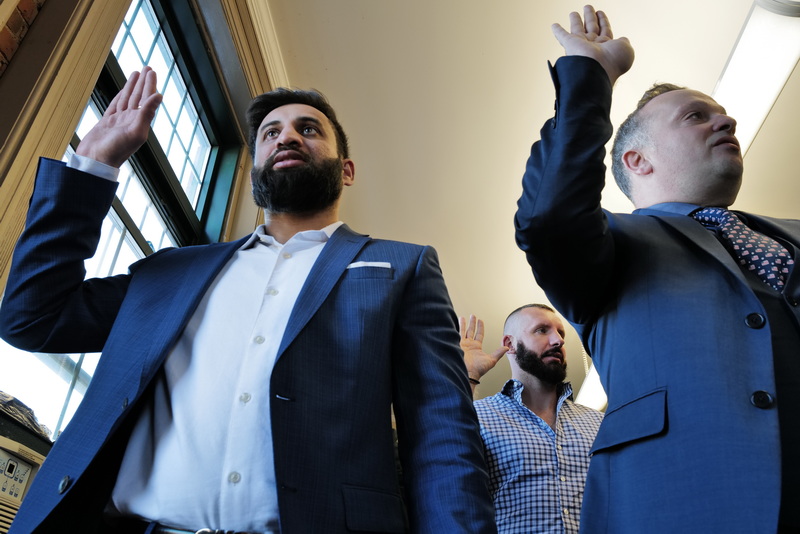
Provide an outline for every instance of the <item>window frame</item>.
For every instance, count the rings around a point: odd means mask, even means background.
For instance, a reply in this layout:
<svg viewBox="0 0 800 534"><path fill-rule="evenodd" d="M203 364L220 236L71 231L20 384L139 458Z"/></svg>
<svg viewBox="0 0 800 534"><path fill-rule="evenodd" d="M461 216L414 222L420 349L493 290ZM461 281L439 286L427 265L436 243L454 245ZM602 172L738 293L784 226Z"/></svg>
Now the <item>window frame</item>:
<svg viewBox="0 0 800 534"><path fill-rule="evenodd" d="M231 106L202 31L202 22L197 19L189 0L151 0L151 4L191 97L211 143L211 151L195 210L187 198L162 148L151 131L148 141L129 159L178 246L185 246L217 242L224 238L224 224L245 141ZM113 52L109 52L91 96L100 110L104 111L125 83L125 76Z"/></svg>

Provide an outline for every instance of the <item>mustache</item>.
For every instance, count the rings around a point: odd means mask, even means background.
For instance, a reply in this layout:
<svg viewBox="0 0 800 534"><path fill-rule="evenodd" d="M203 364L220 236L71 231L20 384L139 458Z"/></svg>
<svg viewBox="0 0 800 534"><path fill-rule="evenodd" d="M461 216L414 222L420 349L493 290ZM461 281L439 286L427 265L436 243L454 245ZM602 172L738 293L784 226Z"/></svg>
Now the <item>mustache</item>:
<svg viewBox="0 0 800 534"><path fill-rule="evenodd" d="M274 164L275 160L280 153L290 151L297 155L296 157L307 163L309 162L310 156L296 148L288 147L278 147L267 159L263 165L271 169Z"/></svg>
<svg viewBox="0 0 800 534"><path fill-rule="evenodd" d="M563 352L561 348L554 348L546 351L541 354L539 358L543 359L547 357L556 357L562 361L564 360L564 356Z"/></svg>

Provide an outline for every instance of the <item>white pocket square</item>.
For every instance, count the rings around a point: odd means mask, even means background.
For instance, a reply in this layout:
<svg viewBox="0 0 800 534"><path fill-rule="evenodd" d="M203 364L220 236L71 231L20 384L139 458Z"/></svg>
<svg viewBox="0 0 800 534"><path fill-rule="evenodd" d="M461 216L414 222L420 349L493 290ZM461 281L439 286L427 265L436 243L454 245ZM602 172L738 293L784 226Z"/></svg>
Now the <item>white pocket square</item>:
<svg viewBox="0 0 800 534"><path fill-rule="evenodd" d="M377 262L361 261L360 261L349 264L346 269L370 267L385 268L390 269L392 265L388 262Z"/></svg>

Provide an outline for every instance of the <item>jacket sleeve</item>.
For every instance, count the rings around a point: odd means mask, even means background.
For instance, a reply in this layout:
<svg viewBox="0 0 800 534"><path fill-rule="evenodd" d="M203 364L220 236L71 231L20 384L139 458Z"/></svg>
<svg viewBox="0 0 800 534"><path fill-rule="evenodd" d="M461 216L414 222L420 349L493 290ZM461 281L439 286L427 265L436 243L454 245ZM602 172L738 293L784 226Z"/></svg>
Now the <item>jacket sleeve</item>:
<svg viewBox="0 0 800 534"><path fill-rule="evenodd" d="M100 238L102 222L112 203L117 184L70 168L60 161L41 159L24 229L16 245L0 313L0 338L22 350L59 353L100 351L115 318L127 285L127 275L84 281L85 274L84 261L93 256Z"/></svg>
<svg viewBox="0 0 800 534"><path fill-rule="evenodd" d="M406 287L394 332L393 363L393 400L399 435L399 446L411 531L418 533L496 533L493 505L488 490L488 476L485 466L479 428L458 338L457 319L448 295L435 251L427 246L420 256L415 273Z"/></svg>
<svg viewBox="0 0 800 534"><path fill-rule="evenodd" d="M525 254L537 281L554 305L573 323L585 324L598 315L609 298L609 288L614 267L614 240L609 232L607 216L600 206L601 194L605 181L605 145L613 133L609 115L611 100L611 83L599 63L589 58L574 56L561 57L551 70L557 94L555 117L546 122L540 133L541 139L533 145L523 178L523 190L515 217L516 241Z"/></svg>

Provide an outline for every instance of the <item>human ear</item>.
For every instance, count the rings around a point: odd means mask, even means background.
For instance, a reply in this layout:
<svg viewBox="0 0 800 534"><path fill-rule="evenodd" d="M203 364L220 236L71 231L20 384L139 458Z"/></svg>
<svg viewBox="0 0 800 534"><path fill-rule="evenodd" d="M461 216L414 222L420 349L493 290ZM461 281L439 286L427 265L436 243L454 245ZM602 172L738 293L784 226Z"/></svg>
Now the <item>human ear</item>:
<svg viewBox="0 0 800 534"><path fill-rule="evenodd" d="M627 170L637 175L645 175L650 174L654 171L651 162L639 151L635 150L629 150L624 153L621 158L624 165Z"/></svg>
<svg viewBox="0 0 800 534"><path fill-rule="evenodd" d="M345 186L349 186L353 185L355 177L355 173L354 162L350 159L343 159L343 183Z"/></svg>

